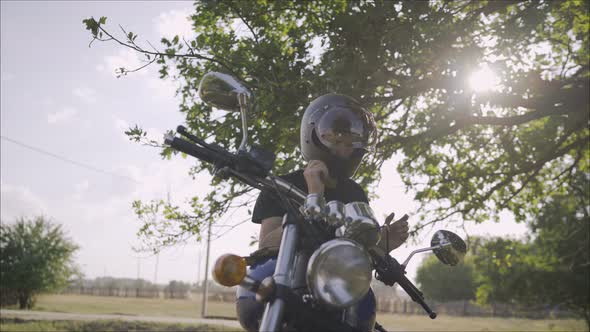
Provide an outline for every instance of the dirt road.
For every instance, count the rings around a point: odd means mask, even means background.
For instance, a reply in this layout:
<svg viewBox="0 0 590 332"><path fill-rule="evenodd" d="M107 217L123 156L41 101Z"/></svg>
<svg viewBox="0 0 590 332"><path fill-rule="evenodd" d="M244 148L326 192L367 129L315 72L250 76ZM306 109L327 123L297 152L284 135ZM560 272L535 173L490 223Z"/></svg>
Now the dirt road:
<svg viewBox="0 0 590 332"><path fill-rule="evenodd" d="M241 328L239 323L235 320L215 319L190 318L174 317L148 316L114 315L116 314L90 314L68 313L54 312L36 311L12 310L0 309L0 317L7 318L16 318L32 320L115 320L138 321L151 322L174 323L197 324L205 324L222 325L234 328L234 327Z"/></svg>

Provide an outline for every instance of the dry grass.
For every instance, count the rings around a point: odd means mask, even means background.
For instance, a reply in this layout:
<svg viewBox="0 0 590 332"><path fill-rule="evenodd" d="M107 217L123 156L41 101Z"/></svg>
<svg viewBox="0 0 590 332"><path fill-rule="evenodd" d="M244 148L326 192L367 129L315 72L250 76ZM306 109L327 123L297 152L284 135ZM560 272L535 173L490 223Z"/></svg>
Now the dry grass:
<svg viewBox="0 0 590 332"><path fill-rule="evenodd" d="M198 318L201 314L201 300L200 296L195 297L187 300L177 299L159 299L112 297L108 297L84 295L43 295L38 298L37 304L34 310L59 312L94 314L108 314L141 315ZM208 302L207 311L207 315L218 316L235 317L235 303Z"/></svg>
<svg viewBox="0 0 590 332"><path fill-rule="evenodd" d="M398 331L402 330L407 331L588 331L584 321L568 319L560 320L552 320L544 319L538 320L528 319L506 318L466 317L460 317L440 315L433 321L425 315L416 315L382 314L378 314L377 321L388 330Z"/></svg>
<svg viewBox="0 0 590 332"><path fill-rule="evenodd" d="M196 318L200 317L201 309L201 298L197 297L188 300L156 299L147 299L74 295L43 295L38 300L36 310L74 313L139 315ZM402 330L413 331L584 331L588 331L583 320L542 320L503 318L459 317L441 315L435 320L431 320L427 316L415 315L384 314L380 313L377 319L388 330L398 331ZM217 316L235 317L235 303L208 302L208 315Z"/></svg>
<svg viewBox="0 0 590 332"><path fill-rule="evenodd" d="M0 321L0 331L4 332L21 331L33 332L42 331L74 331L79 332L102 331L169 331L188 332L229 331L226 327L211 325L174 324L147 322L132 322L117 320L78 321L45 321L13 319L8 319L2 318Z"/></svg>

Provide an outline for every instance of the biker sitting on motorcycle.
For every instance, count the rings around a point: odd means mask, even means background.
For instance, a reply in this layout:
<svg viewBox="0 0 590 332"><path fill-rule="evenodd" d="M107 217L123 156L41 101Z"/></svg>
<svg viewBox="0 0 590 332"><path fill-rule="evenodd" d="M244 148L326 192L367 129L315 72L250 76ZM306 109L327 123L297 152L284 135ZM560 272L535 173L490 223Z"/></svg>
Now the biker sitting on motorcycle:
<svg viewBox="0 0 590 332"><path fill-rule="evenodd" d="M350 178L359 166L365 153L374 147L376 136L376 128L372 114L351 97L337 94L327 94L314 99L304 112L301 124L301 151L308 163L305 170L298 170L281 177L307 193L323 195L326 201L336 200L345 204L357 201L369 203L367 196L362 187ZM253 211L252 222L260 224L259 248L279 248L282 234L282 219L286 210L271 193L262 191L258 198ZM263 305L255 300L255 294L239 286L238 291L237 312L241 325L248 331L256 331L263 312ZM385 253L400 246L408 237L407 215L391 224L394 214L390 214L386 219L385 225L381 230L381 240L378 245ZM366 323L367 330L371 330L375 319L375 300L373 292L369 292L357 305L357 318ZM276 263L275 258L251 266L249 275L256 279L261 280L273 274Z"/></svg>

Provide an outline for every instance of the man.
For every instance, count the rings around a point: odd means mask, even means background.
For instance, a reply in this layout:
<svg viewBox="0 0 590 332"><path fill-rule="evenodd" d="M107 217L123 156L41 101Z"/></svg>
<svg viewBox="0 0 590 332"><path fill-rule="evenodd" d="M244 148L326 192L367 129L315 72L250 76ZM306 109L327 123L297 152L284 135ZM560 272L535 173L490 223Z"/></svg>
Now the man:
<svg viewBox="0 0 590 332"><path fill-rule="evenodd" d="M309 105L303 116L301 126L301 152L308 163L305 169L290 173L281 177L307 193L324 196L325 201L337 200L345 204L357 201L368 203L367 195L361 187L351 179L360 164L365 153L370 152L374 147L377 131L372 115L355 100L347 96L336 94L328 94L317 98ZM286 210L270 192L262 192L258 198L253 212L252 221L260 224L259 248L277 248L280 244L282 233L282 219ZM408 237L407 215L392 224L394 214L390 214L381 230L381 240L378 245L384 253L400 246ZM254 300L254 294L238 288L238 316L243 327L248 331L257 330L259 320L262 314L262 305ZM367 328L374 321L375 311L374 293L370 292L357 306L359 307L358 317L367 322ZM275 260L270 260L251 267L250 275L256 279L261 279L274 273Z"/></svg>

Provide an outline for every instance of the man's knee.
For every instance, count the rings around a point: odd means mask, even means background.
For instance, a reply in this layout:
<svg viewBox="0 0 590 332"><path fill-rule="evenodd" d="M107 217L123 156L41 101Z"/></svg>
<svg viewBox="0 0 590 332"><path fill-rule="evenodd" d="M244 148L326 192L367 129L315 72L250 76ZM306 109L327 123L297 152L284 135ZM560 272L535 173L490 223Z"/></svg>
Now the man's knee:
<svg viewBox="0 0 590 332"><path fill-rule="evenodd" d="M264 311L264 304L255 300L255 293L254 293L238 285L237 293L236 312L240 323L243 328L248 331L258 331L260 322ZM272 258L252 266L248 273L251 278L257 281L260 281L267 277L272 275L275 269L276 263L276 258Z"/></svg>
<svg viewBox="0 0 590 332"><path fill-rule="evenodd" d="M240 297L236 303L236 307L238 319L241 325L246 331L251 332L258 331L260 322L262 318L264 307L263 303L256 301L256 299L252 297Z"/></svg>

